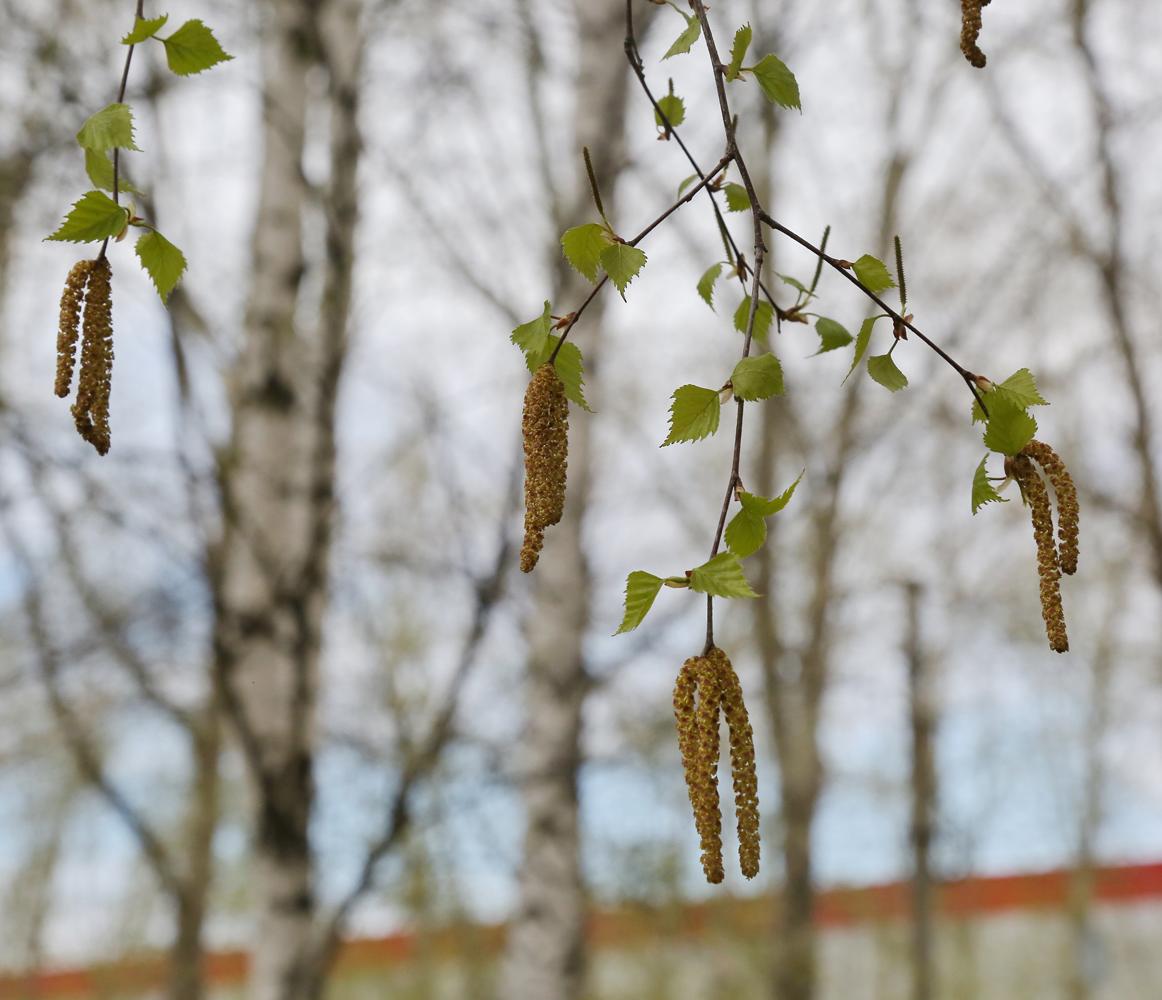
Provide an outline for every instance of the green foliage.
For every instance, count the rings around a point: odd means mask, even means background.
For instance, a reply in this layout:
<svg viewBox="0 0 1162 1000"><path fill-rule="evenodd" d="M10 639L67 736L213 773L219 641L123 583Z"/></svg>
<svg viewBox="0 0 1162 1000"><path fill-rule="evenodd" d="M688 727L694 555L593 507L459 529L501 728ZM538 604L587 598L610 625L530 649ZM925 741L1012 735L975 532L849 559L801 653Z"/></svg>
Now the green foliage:
<svg viewBox="0 0 1162 1000"><path fill-rule="evenodd" d="M987 453L978 466L973 477L972 492L972 512L974 516L983 505L995 502L1007 502L1006 498L1001 497L988 479L986 465Z"/></svg>
<svg viewBox="0 0 1162 1000"><path fill-rule="evenodd" d="M56 231L48 236L46 240L80 243L95 242L118 236L128 224L129 214L127 209L115 203L109 196L98 190L91 190L83 195L74 205Z"/></svg>
<svg viewBox="0 0 1162 1000"><path fill-rule="evenodd" d="M826 317L818 317L816 324L816 330L820 337L820 347L816 354L828 352L843 347L852 342L853 337L841 324L834 320Z"/></svg>
<svg viewBox="0 0 1162 1000"><path fill-rule="evenodd" d="M753 335L754 339L762 343L766 343L774 316L774 311L772 306L768 301L760 300L756 308ZM736 310L733 319L735 328L740 332L745 333L750 313L751 295L746 295Z"/></svg>
<svg viewBox="0 0 1162 1000"><path fill-rule="evenodd" d="M713 265L704 272L697 284L697 292L709 307L714 308L713 299L714 288L724 266L721 261Z"/></svg>
<svg viewBox="0 0 1162 1000"><path fill-rule="evenodd" d="M624 243L612 243L601 251L599 258L601 265L616 287L624 300L626 288L647 262L646 254L639 249Z"/></svg>
<svg viewBox="0 0 1162 1000"><path fill-rule="evenodd" d="M186 268L186 259L180 250L154 229L145 233L137 240L135 251L143 267L150 276L162 302L166 301L170 293L180 279Z"/></svg>
<svg viewBox="0 0 1162 1000"><path fill-rule="evenodd" d="M776 274L783 283L795 289L802 294L804 302L815 296L815 293L797 279L790 275Z"/></svg>
<svg viewBox="0 0 1162 1000"><path fill-rule="evenodd" d="M719 391L688 384L680 387L673 393L670 416L670 431L662 446L687 441L698 441L715 433L719 425L721 408Z"/></svg>
<svg viewBox="0 0 1162 1000"><path fill-rule="evenodd" d="M569 229L561 236L561 243L564 254L570 265L585 277L592 283L596 283L599 275L601 252L614 242L608 231L602 224L590 223Z"/></svg>
<svg viewBox="0 0 1162 1000"><path fill-rule="evenodd" d="M750 200L745 188L737 183L729 183L722 187L727 201L728 212L739 212L749 210L751 206Z"/></svg>
<svg viewBox="0 0 1162 1000"><path fill-rule="evenodd" d="M171 71L180 76L197 74L234 58L223 50L211 30L199 18L186 21L173 35L161 40L165 48L168 65Z"/></svg>
<svg viewBox="0 0 1162 1000"><path fill-rule="evenodd" d="M114 174L112 162L107 153L86 149L84 151L86 172L94 187L111 192L113 188ZM124 175L124 170L120 170L118 178L118 187L120 191L132 194L140 193Z"/></svg>
<svg viewBox="0 0 1162 1000"><path fill-rule="evenodd" d="M740 558L745 558L759 550L765 541L767 532L765 518L779 512L788 504L803 476L803 472L779 497L769 498L745 492L740 493L741 508L726 527L725 540L730 550Z"/></svg>
<svg viewBox="0 0 1162 1000"><path fill-rule="evenodd" d="M625 612L620 626L614 635L634 630L640 625L650 610L664 582L662 578L643 571L634 571L628 575L625 592Z"/></svg>
<svg viewBox="0 0 1162 1000"><path fill-rule="evenodd" d="M664 60L676 55L688 53L700 36L701 28L699 21L695 16L683 14L687 21L687 25L685 29L673 43L662 58Z"/></svg>
<svg viewBox="0 0 1162 1000"><path fill-rule="evenodd" d="M757 401L766 399L784 393L783 374L779 360L770 353L741 359L733 370L730 381L736 397L745 401Z"/></svg>
<svg viewBox="0 0 1162 1000"><path fill-rule="evenodd" d="M77 143L85 150L101 153L117 148L139 151L134 141L132 113L130 107L123 103L112 103L90 117L84 124L76 136Z"/></svg>
<svg viewBox="0 0 1162 1000"><path fill-rule="evenodd" d="M715 556L707 562L691 571L690 576L690 589L713 596L727 598L754 598L758 596L751 587L746 577L738 556L728 550Z"/></svg>
<svg viewBox="0 0 1162 1000"><path fill-rule="evenodd" d="M787 66L773 54L768 54L757 64L749 69L755 76L764 94L768 100L784 108L801 110L800 94L797 82L793 74Z"/></svg>
<svg viewBox="0 0 1162 1000"><path fill-rule="evenodd" d="M752 39L753 32L751 27L748 23L736 31L733 42L730 62L726 69L725 77L729 82L739 78L743 61Z"/></svg>
<svg viewBox="0 0 1162 1000"><path fill-rule="evenodd" d="M868 361L868 372L872 379L891 391L896 392L906 387L908 383L906 376L896 366L890 354L870 357Z"/></svg>
<svg viewBox="0 0 1162 1000"><path fill-rule="evenodd" d="M845 383L850 376L855 371L867 350L869 345L875 322L882 317L882 314L865 319L856 338L856 345L851 366L844 380Z"/></svg>
<svg viewBox="0 0 1162 1000"><path fill-rule="evenodd" d="M681 198L684 192L688 187L699 179L698 174L693 174L688 176L681 181L677 190L677 197Z"/></svg>
<svg viewBox="0 0 1162 1000"><path fill-rule="evenodd" d="M883 262L871 255L865 254L853 263L853 270L858 280L869 290L877 294L890 288L895 287L895 283Z"/></svg>
<svg viewBox="0 0 1162 1000"><path fill-rule="evenodd" d="M532 359L542 354L549 339L551 326L551 309L549 301L545 300L542 314L537 318L515 328L509 339L525 353L530 362L530 370L535 370L535 366L531 364Z"/></svg>
<svg viewBox="0 0 1162 1000"><path fill-rule="evenodd" d="M1017 455L1033 438L1037 429L1037 422L1023 407L1006 396L992 393L988 402L989 416L983 438L984 443L990 450L1010 456Z"/></svg>
<svg viewBox="0 0 1162 1000"><path fill-rule="evenodd" d="M995 397L1005 399L1017 406L1024 408L1036 405L1049 405L1047 400L1039 393L1035 378L1027 368L1022 368L1000 383L996 383L986 395L986 405L992 408L992 403L988 401ZM972 408L972 418L974 422L982 422L986 419L979 403L974 401Z"/></svg>
<svg viewBox="0 0 1162 1000"><path fill-rule="evenodd" d="M139 44L155 36L168 20L168 15L161 15L160 17L149 19L137 18L134 29L121 40L122 45L134 45Z"/></svg>
<svg viewBox="0 0 1162 1000"><path fill-rule="evenodd" d="M745 492L740 493L740 501L744 510L761 517L767 517L782 511L788 504L792 498L805 473L804 469L792 484L779 496L772 498L768 498Z"/></svg>
<svg viewBox="0 0 1162 1000"><path fill-rule="evenodd" d="M671 127L676 127L682 124L685 119L685 106L682 98L672 93L661 97L658 101L658 105L661 110L661 115L655 110L655 119L658 126L664 128L666 123L662 118L663 114Z"/></svg>
<svg viewBox="0 0 1162 1000"><path fill-rule="evenodd" d="M567 398L587 411L593 412L583 394L584 375L582 351L573 343L567 341L559 350L554 361L554 368L562 383ZM535 372L553 353L561 339L560 336L549 334L539 352L526 352L526 364L530 373ZM541 322L536 319L533 323Z"/></svg>

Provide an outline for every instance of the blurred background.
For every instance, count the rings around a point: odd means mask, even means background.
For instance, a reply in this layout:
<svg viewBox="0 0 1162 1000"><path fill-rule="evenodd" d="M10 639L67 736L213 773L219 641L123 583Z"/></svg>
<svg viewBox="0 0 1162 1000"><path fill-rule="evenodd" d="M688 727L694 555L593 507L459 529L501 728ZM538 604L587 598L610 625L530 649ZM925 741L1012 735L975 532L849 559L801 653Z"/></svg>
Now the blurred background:
<svg viewBox="0 0 1162 1000"><path fill-rule="evenodd" d="M258 0L174 0L170 22L204 17L235 61L189 80L168 76L158 46L140 48L128 85L142 151L124 157L142 209L190 258L188 274L164 311L126 244L111 247L116 345L110 456L97 459L52 391L57 304L66 273L85 250L41 240L88 185L73 134L115 91L134 4L109 0L2 0L0 40L0 996L319 997L692 998L1155 998L1162 995L1162 403L1162 226L1162 6L1125 0L1034 0L985 8L980 72L959 53L960 8L949 0L720 0L710 13L722 50L742 22L798 76L803 114L771 109L753 84L733 84L741 146L774 217L841 257L882 256L902 236L915 322L969 368L998 380L1029 366L1052 405L1038 410L1040 432L1073 470L1083 506L1081 571L1064 586L1072 652L1050 654L1042 631L1031 524L1018 502L970 513L970 483L983 450L963 382L914 340L893 354L911 383L897 395L848 372L850 350L818 355L814 328L790 324L770 340L786 371L787 395L749 408L742 472L748 490L773 496L806 469L799 491L747 568L760 600L717 603L718 638L739 671L757 735L763 872L748 884L728 856L726 885L705 885L674 734L670 693L679 665L703 646L704 606L692 594L665 590L642 628L614 639L627 572L675 573L705 560L730 462L730 434L661 450L672 389L730 371L741 343L729 320L742 294L723 279L714 313L695 294L695 281L722 253L711 207L700 195L642 244L651 261L621 300L604 293L573 334L586 353L591 416L572 409L569 507L532 577L520 575L520 415L527 370L507 335L551 300L558 315L576 308L588 287L559 258L560 232L594 218L579 151L590 147L613 224L627 237L662 212L690 170L626 67L622 0ZM705 167L722 155L721 123L704 49L659 61L684 24L674 10L632 0L649 85L686 99L685 141ZM835 275L822 276L819 311L856 330L867 308ZM815 262L787 240L771 239L770 269L808 282ZM733 215L735 237L749 245L749 217Z"/></svg>

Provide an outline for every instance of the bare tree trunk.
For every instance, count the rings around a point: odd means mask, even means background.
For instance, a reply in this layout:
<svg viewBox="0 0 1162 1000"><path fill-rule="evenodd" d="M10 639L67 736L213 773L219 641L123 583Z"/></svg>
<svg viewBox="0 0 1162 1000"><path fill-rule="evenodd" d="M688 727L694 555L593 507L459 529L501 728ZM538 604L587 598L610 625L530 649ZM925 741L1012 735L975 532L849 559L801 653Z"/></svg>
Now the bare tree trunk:
<svg viewBox="0 0 1162 1000"><path fill-rule="evenodd" d="M930 866L930 848L933 832L935 809L936 782L933 752L935 717L931 680L921 646L920 619L921 587L914 582L906 585L908 608L908 625L906 651L908 667L910 718L912 742L911 780L912 800L911 837L913 856L912 901L912 1000L931 1000L934 996L934 918L932 902L933 888Z"/></svg>
<svg viewBox="0 0 1162 1000"><path fill-rule="evenodd" d="M245 754L254 790L252 891L257 914L250 973L250 996L256 1000L284 1000L312 995L322 988L312 973L316 904L309 826L315 799L314 762L322 619L327 602L335 479L334 407L345 355L355 208L354 181L359 142L353 136L361 33L358 3L271 0L262 30L264 81L264 154L244 341L231 378L232 435L218 465L224 530L212 557L216 611L214 640L218 680L226 709ZM302 173L309 74L322 63L332 74L332 175L323 206L326 213L323 302L318 316L297 319L301 282L308 263L303 247L303 214L309 194ZM329 18L346 22L343 31L326 29Z"/></svg>
<svg viewBox="0 0 1162 1000"><path fill-rule="evenodd" d="M591 418L583 414L570 421L568 497L563 521L547 533L545 547L532 581L537 597L528 630L529 651L522 793L526 814L526 833L519 879L519 900L506 947L500 994L508 1000L573 1000L580 995L583 973L585 899L581 877L577 780L581 759L582 706L589 686L582 645L589 618L589 567L582 545L582 530L589 488ZM581 147L589 146L609 210L624 158L624 124L628 71L623 51L624 5L620 0L577 0L575 4L580 51L573 148L569 151L579 163ZM556 222L558 231L590 220L595 215L582 174L564 202L568 207ZM560 263L556 303L562 312L577 305L588 287ZM596 302L578 332L589 345L595 344L603 313Z"/></svg>

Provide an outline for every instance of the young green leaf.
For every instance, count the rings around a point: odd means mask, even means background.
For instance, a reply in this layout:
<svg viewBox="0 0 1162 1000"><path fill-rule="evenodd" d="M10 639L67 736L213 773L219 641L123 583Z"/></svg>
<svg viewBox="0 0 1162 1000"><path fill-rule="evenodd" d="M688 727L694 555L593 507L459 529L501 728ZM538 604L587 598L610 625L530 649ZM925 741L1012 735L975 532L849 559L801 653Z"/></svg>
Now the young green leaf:
<svg viewBox="0 0 1162 1000"><path fill-rule="evenodd" d="M713 297L714 288L724 266L723 262L718 262L706 270L697 283L698 295L714 310Z"/></svg>
<svg viewBox="0 0 1162 1000"><path fill-rule="evenodd" d="M147 231L136 241L135 250L143 268L148 272L163 303L181 277L186 268L186 260L180 250L156 231Z"/></svg>
<svg viewBox="0 0 1162 1000"><path fill-rule="evenodd" d="M664 60L678 54L688 53L700 36L701 27L697 17L682 14L687 20L687 25L685 29L673 43L662 58Z"/></svg>
<svg viewBox="0 0 1162 1000"><path fill-rule="evenodd" d="M539 357L544 351L550 335L551 319L551 310L550 303L546 299L542 315L533 320L519 326L511 333L510 340L524 352L530 362L534 358Z"/></svg>
<svg viewBox="0 0 1162 1000"><path fill-rule="evenodd" d="M988 479L986 466L988 454L985 454L975 472L972 487L972 512L974 516L983 505L994 502L1007 502L1006 498L1001 497Z"/></svg>
<svg viewBox="0 0 1162 1000"><path fill-rule="evenodd" d="M895 283L883 262L868 254L864 254L853 263L853 270L858 280L869 290L874 293L878 293L895 286Z"/></svg>
<svg viewBox="0 0 1162 1000"><path fill-rule="evenodd" d="M768 100L784 108L801 110L800 95L797 82L791 70L775 56L771 54L766 56L757 64L749 69L755 76L764 94Z"/></svg>
<svg viewBox="0 0 1162 1000"><path fill-rule="evenodd" d="M575 269L593 283L598 281L601 251L614 242L605 227L599 224L591 223L569 229L561 236L561 243L565 257Z"/></svg>
<svg viewBox="0 0 1162 1000"><path fill-rule="evenodd" d="M737 183L729 183L723 186L729 212L739 212L749 210L751 206L745 187Z"/></svg>
<svg viewBox="0 0 1162 1000"><path fill-rule="evenodd" d="M707 562L691 571L690 578L690 589L713 596L728 598L753 598L758 596L751 587L744 573L739 558L735 553L728 551L715 556Z"/></svg>
<svg viewBox="0 0 1162 1000"><path fill-rule="evenodd" d="M233 56L224 51L210 29L199 18L186 21L171 37L161 39L165 47L168 66L176 75L185 76L200 73L222 62L232 60Z"/></svg>
<svg viewBox="0 0 1162 1000"><path fill-rule="evenodd" d="M789 275L777 274L781 281L789 286L794 288L801 293L808 299L814 297L814 293L799 280Z"/></svg>
<svg viewBox="0 0 1162 1000"><path fill-rule="evenodd" d="M624 300L626 288L647 262L646 254L639 249L624 243L613 243L600 251L600 263L616 287Z"/></svg>
<svg viewBox="0 0 1162 1000"><path fill-rule="evenodd" d="M844 384L851 374L855 371L867 350L875 323L882 315L871 317L864 320L857 336L853 360L850 368L844 380Z"/></svg>
<svg viewBox="0 0 1162 1000"><path fill-rule="evenodd" d="M112 163L107 153L84 149L86 173L95 187L107 191L112 191L114 175ZM124 170L120 170L118 178L119 191L134 194L139 192L125 176Z"/></svg>
<svg viewBox="0 0 1162 1000"><path fill-rule="evenodd" d="M725 74L727 81L733 81L739 77L743 60L751 42L753 32L751 26L747 24L737 30L734 37L730 61Z"/></svg>
<svg viewBox="0 0 1162 1000"><path fill-rule="evenodd" d="M74 205L57 230L45 239L55 241L64 241L77 243L96 242L117 236L125 229L129 217L127 209L118 205L101 191L91 190L83 195Z"/></svg>
<svg viewBox="0 0 1162 1000"><path fill-rule="evenodd" d="M742 560L758 551L765 541L767 533L765 521L762 517L743 509L737 512L726 527L724 538L729 550Z"/></svg>
<svg viewBox="0 0 1162 1000"><path fill-rule="evenodd" d="M870 357L867 364L868 373L873 380L894 392L898 391L906 387L908 383L906 376L899 370L889 354Z"/></svg>
<svg viewBox="0 0 1162 1000"><path fill-rule="evenodd" d="M83 149L101 153L117 148L140 151L134 141L132 112L129 106L123 103L113 103L92 115L84 124L76 136L77 142Z"/></svg>
<svg viewBox="0 0 1162 1000"><path fill-rule="evenodd" d="M1022 368L1000 383L995 383L988 395L997 394L1006 398L1014 404L1022 408L1037 405L1049 405L1039 391L1034 377L1028 368ZM983 422L986 418L978 403L974 401L972 411L973 422Z"/></svg>
<svg viewBox="0 0 1162 1000"><path fill-rule="evenodd" d="M821 341L818 353L823 353L843 347L852 342L853 336L838 322L826 317L819 317L816 323L816 329Z"/></svg>
<svg viewBox="0 0 1162 1000"><path fill-rule="evenodd" d="M760 343L765 343L768 337L774 314L773 308L767 300L760 300L757 306L753 330L753 338ZM749 317L751 297L747 294L741 302L734 315L733 320L735 328L744 334Z"/></svg>
<svg viewBox="0 0 1162 1000"><path fill-rule="evenodd" d="M688 187L699 179L698 174L693 174L683 179L677 190L677 197L681 198L684 192Z"/></svg>
<svg viewBox="0 0 1162 1000"><path fill-rule="evenodd" d="M155 35L168 20L168 15L161 15L160 17L148 19L137 18L134 29L121 40L122 45L134 45L142 43Z"/></svg>
<svg viewBox="0 0 1162 1000"><path fill-rule="evenodd" d="M664 582L662 578L643 571L633 571L627 577L625 593L625 610L623 620L614 635L635 630L642 622L650 610Z"/></svg>
<svg viewBox="0 0 1162 1000"><path fill-rule="evenodd" d="M662 119L663 114L671 127L678 127L685 119L685 107L682 98L674 94L666 94L658 100L658 106L661 111L661 115L655 109L655 118L658 128L664 128L666 123Z"/></svg>
<svg viewBox="0 0 1162 1000"><path fill-rule="evenodd" d="M1011 456L1016 455L1033 439L1037 429L1037 422L1025 409L999 393L991 393L989 403L989 417L983 437L984 444L991 450Z"/></svg>
<svg viewBox="0 0 1162 1000"><path fill-rule="evenodd" d="M719 425L721 404L718 391L688 384L680 387L673 393L670 417L670 431L662 446L687 441L698 441L715 433Z"/></svg>
<svg viewBox="0 0 1162 1000"><path fill-rule="evenodd" d="M740 492L739 497L743 510L756 516L765 518L779 512L785 508L792 498L805 473L804 469L792 484L780 496L769 498L746 492Z"/></svg>
<svg viewBox="0 0 1162 1000"><path fill-rule="evenodd" d="M735 367L731 376L731 382L734 394L737 398L747 401L760 401L784 392L783 373L778 359L770 353L752 357L742 358Z"/></svg>
<svg viewBox="0 0 1162 1000"><path fill-rule="evenodd" d="M567 341L560 349L554 362L554 367L563 385L566 396L569 400L589 412L593 412L583 394L584 374L582 351L571 341ZM550 350L555 347L560 338L556 336L550 336L549 341Z"/></svg>

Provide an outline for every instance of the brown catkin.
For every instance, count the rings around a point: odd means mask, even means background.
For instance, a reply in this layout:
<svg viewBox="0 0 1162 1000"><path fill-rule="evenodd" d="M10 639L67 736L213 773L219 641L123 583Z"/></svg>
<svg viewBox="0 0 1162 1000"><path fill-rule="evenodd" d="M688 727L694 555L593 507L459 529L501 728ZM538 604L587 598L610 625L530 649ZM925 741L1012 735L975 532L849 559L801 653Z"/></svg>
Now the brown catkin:
<svg viewBox="0 0 1162 1000"><path fill-rule="evenodd" d="M57 345L57 361L54 391L58 397L65 398L70 392L74 369L77 343L80 331L82 306L89 277L95 261L84 259L74 265L67 276L60 303Z"/></svg>
<svg viewBox="0 0 1162 1000"><path fill-rule="evenodd" d="M1058 524L1059 558L1061 571L1068 576L1076 573L1079 553L1079 507L1076 487L1063 461L1048 444L1033 439L1021 453L1038 462L1053 488L1057 503Z"/></svg>
<svg viewBox="0 0 1162 1000"><path fill-rule="evenodd" d="M93 262L86 293L82 325L83 337L76 398L71 409L79 434L102 455L108 452L110 445L109 410L113 356L111 290L111 267L107 257Z"/></svg>
<svg viewBox="0 0 1162 1000"><path fill-rule="evenodd" d="M978 39L982 26L981 8L987 5L990 0L961 0L962 12L962 28L960 46L962 52L971 65L977 68L983 68L986 64L986 56L978 45Z"/></svg>
<svg viewBox="0 0 1162 1000"><path fill-rule="evenodd" d="M758 874L760 859L759 819L756 763L752 729L738 678L726 654L715 646L707 656L716 663L722 686L722 706L729 730L730 752L741 872L750 880Z"/></svg>
<svg viewBox="0 0 1162 1000"><path fill-rule="evenodd" d="M1053 651L1061 653L1068 651L1068 641L1060 590L1060 569L1053 534L1051 507L1047 489L1031 459L1026 454L1019 454L1006 462L1006 471L1016 479L1026 502L1030 507L1038 558L1038 572L1040 580L1040 596L1043 616L1050 647Z"/></svg>
<svg viewBox="0 0 1162 1000"><path fill-rule="evenodd" d="M701 846L701 861L707 881L718 884L724 877L721 834L721 818L717 771L720 750L719 715L721 696L721 678L716 664L706 657L699 656L685 661L676 681L674 692L674 708L688 793Z"/></svg>
<svg viewBox="0 0 1162 1000"><path fill-rule="evenodd" d="M526 390L522 425L525 460L525 535L520 557L521 571L528 573L535 567L542 547L545 528L560 521L564 509L567 461L568 404L563 385L552 364L546 361L537 369Z"/></svg>

